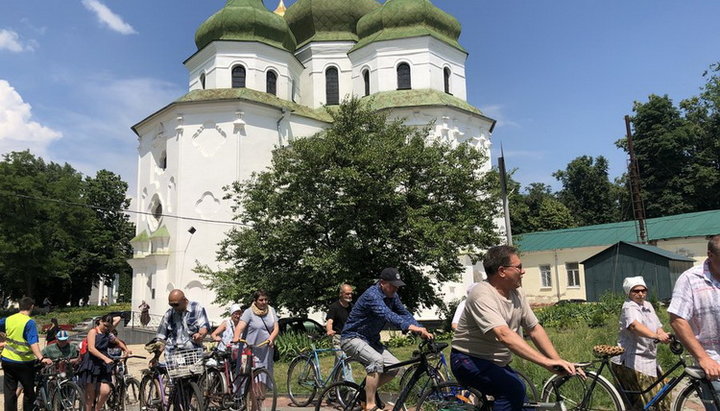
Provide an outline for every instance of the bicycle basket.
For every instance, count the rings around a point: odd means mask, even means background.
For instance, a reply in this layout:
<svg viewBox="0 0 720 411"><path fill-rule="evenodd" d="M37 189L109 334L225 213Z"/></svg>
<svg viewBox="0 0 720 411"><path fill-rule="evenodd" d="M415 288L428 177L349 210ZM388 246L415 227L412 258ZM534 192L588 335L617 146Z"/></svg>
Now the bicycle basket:
<svg viewBox="0 0 720 411"><path fill-rule="evenodd" d="M203 371L202 359L203 361L203 349L192 349L188 350L179 350L165 353L166 361L166 367L169 378L175 378L201 374Z"/></svg>

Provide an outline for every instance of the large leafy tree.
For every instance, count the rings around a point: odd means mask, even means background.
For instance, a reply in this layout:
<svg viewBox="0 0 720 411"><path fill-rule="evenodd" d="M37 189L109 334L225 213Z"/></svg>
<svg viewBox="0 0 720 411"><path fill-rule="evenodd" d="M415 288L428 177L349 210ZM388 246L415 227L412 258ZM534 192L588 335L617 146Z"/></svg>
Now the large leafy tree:
<svg viewBox="0 0 720 411"><path fill-rule="evenodd" d="M361 291L373 283L382 269L388 266L398 267L408 285L401 291L405 303L411 308L434 305L442 301L436 287L441 282L458 279L462 268L458 255L462 251L477 259L477 252L496 243L494 219L499 213L499 200L492 189L491 179L479 172L487 160L479 151L465 144L454 147L427 140L428 130L410 127L364 108L357 100L349 100L333 111L333 125L318 135L297 140L291 146L275 150L270 169L230 188L228 198L233 199L236 219L246 227L232 230L221 244L219 259L231 265L229 269L212 272L209 267L197 267L206 275L220 302L244 299L257 287L268 290L276 305L298 313L314 308L323 308L336 297L336 286L344 281L353 284Z"/></svg>
<svg viewBox="0 0 720 411"><path fill-rule="evenodd" d="M558 193L558 198L570 211L580 226L608 223L618 221L620 216L619 207L619 201L616 190L608 175L608 161L602 156L594 157L588 156L580 156L570 162L565 170L559 170L552 174L561 182L563 187Z"/></svg>

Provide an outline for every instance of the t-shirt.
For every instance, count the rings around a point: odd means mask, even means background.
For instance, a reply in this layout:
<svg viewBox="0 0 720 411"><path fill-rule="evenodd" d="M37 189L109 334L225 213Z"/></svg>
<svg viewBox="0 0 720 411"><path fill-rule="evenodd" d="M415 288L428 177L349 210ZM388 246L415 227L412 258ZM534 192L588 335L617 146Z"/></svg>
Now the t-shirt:
<svg viewBox="0 0 720 411"><path fill-rule="evenodd" d="M60 347L60 345L56 343L48 346L42 350L42 355L53 360L62 359L70 359L78 357L79 353L79 350L77 346L73 344L69 344L64 347Z"/></svg>
<svg viewBox="0 0 720 411"><path fill-rule="evenodd" d="M465 354L487 360L503 367L510 363L513 355L508 347L497 340L492 330L499 326L507 326L513 331L519 333L521 327L527 330L536 326L539 322L531 309L527 300L519 288L510 292L510 298L505 298L488 281L483 281L472 289L467 299L465 308L459 319L458 327L452 342L452 348Z"/></svg>
<svg viewBox="0 0 720 411"><path fill-rule="evenodd" d="M336 301L330 305L326 318L326 320L333 320L332 328L336 333L340 333L342 330L352 309L352 305L350 303L347 307L343 307L340 301Z"/></svg>

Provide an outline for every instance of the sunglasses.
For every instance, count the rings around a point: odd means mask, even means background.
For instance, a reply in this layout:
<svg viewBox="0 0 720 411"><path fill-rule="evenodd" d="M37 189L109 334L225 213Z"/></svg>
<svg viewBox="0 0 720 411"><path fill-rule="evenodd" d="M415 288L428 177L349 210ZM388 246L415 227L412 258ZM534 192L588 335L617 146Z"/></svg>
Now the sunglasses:
<svg viewBox="0 0 720 411"><path fill-rule="evenodd" d="M174 308L178 307L182 303L176 302L172 302L174 303L169 303L169 307L170 306Z"/></svg>
<svg viewBox="0 0 720 411"><path fill-rule="evenodd" d="M648 290L646 289L640 289L636 290L632 290L629 292L637 294L638 293L647 293Z"/></svg>

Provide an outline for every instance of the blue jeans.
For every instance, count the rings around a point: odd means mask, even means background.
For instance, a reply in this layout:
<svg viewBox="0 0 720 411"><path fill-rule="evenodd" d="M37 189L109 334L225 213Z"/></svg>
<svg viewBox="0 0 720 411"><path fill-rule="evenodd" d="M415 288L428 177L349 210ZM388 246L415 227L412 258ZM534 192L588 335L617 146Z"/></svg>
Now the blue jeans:
<svg viewBox="0 0 720 411"><path fill-rule="evenodd" d="M717 411L713 403L712 397L713 393L706 389L705 385L701 385L701 397L704 401L705 411ZM716 393L720 393L720 380L715 380L711 382L713 389Z"/></svg>
<svg viewBox="0 0 720 411"><path fill-rule="evenodd" d="M501 367L490 361L468 355L452 349L451 356L451 369L458 382L464 385L478 389L483 394L493 396L495 400L493 410L511 410L516 411L523 410L523 404L528 401L525 385L510 366Z"/></svg>

